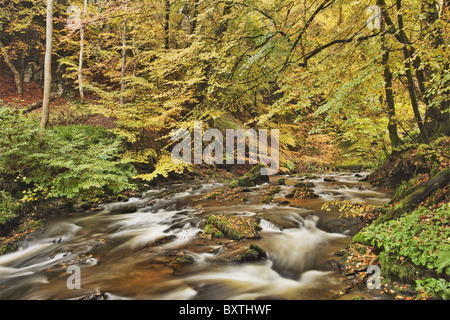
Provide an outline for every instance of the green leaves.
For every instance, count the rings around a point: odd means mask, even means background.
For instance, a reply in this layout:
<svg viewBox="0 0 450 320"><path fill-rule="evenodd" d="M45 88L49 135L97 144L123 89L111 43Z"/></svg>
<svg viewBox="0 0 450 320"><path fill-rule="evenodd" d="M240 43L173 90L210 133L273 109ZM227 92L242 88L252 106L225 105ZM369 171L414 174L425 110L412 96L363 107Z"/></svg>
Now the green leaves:
<svg viewBox="0 0 450 320"><path fill-rule="evenodd" d="M450 213L450 204L443 204L441 207L433 210L421 207L409 214L405 214L399 219L390 221L374 226L372 225L364 229L354 240L366 243L370 243L375 246L382 249L387 255L407 258L414 264L418 266L422 266L430 270L434 270L438 273L445 273L449 272L450 260L450 225L449 221Z"/></svg>
<svg viewBox="0 0 450 320"><path fill-rule="evenodd" d="M435 295L439 296L444 300L450 300L450 283L443 279L428 278L423 280L416 280L416 291L423 293L418 295L419 299L426 296L431 297Z"/></svg>
<svg viewBox="0 0 450 320"><path fill-rule="evenodd" d="M9 221L13 219L17 216L18 212L16 212L20 209L20 205L14 197L9 193L5 191L0 191L0 225L4 224Z"/></svg>
<svg viewBox="0 0 450 320"><path fill-rule="evenodd" d="M46 138L48 144L44 156L44 167L50 168L51 175L42 174L52 180L51 185L55 187L50 196L72 198L80 196L86 198L99 196L105 191L118 193L125 189L133 188L133 184L129 182L129 177L135 174L134 167L128 163L121 163L119 156L120 148L122 143L120 138L110 133L104 127L94 127L82 125L70 125L72 126L54 127ZM46 178L42 183L47 184Z"/></svg>

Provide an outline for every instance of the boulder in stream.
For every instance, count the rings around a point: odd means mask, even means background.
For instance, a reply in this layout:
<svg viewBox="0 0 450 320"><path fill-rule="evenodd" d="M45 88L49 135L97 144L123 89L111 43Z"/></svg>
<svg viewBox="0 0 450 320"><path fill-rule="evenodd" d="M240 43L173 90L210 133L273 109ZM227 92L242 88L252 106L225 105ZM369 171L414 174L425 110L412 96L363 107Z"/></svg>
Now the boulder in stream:
<svg viewBox="0 0 450 320"><path fill-rule="evenodd" d="M82 296L76 298L71 300L107 300L111 299L111 295L106 292L103 292L99 290L95 290L93 293L89 293Z"/></svg>
<svg viewBox="0 0 450 320"><path fill-rule="evenodd" d="M240 263L251 262L262 260L267 258L267 254L265 250L255 244L251 244L248 246L243 246L238 243L230 244L223 247L222 246L223 250L218 251L219 253L216 259L221 262L236 262Z"/></svg>
<svg viewBox="0 0 450 320"><path fill-rule="evenodd" d="M253 239L257 239L261 238L259 232L261 228L255 219L249 218L240 217L233 215L225 215L222 214L218 215L212 215L208 216L206 220L202 224L203 230L204 230L202 235L204 236L216 238L227 238L233 240Z"/></svg>
<svg viewBox="0 0 450 320"><path fill-rule="evenodd" d="M104 210L110 213L111 214L124 214L137 212L138 209L144 205L142 204L146 203L146 201L140 200L130 200L126 202L119 202L107 204L104 206Z"/></svg>
<svg viewBox="0 0 450 320"><path fill-rule="evenodd" d="M238 186L249 187L255 186L263 183L270 182L269 176L261 174L261 168L265 166L261 164L259 164L252 168L248 173L241 177L236 182Z"/></svg>
<svg viewBox="0 0 450 320"><path fill-rule="evenodd" d="M315 187L314 183L310 182L299 182L295 184L294 187L298 188L303 187L311 188Z"/></svg>
<svg viewBox="0 0 450 320"><path fill-rule="evenodd" d="M292 192L285 196L289 199L292 198L313 199L320 197L312 190L312 189L305 186L301 186L303 187L296 187Z"/></svg>

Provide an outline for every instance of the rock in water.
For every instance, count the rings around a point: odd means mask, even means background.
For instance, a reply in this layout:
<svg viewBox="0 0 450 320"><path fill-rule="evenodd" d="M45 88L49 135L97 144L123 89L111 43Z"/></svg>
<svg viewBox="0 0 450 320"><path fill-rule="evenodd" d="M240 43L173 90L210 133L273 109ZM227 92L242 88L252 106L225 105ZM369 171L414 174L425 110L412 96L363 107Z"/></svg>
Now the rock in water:
<svg viewBox="0 0 450 320"><path fill-rule="evenodd" d="M311 189L307 187L296 187L290 194L286 195L286 198L290 199L291 198L313 199L320 197Z"/></svg>
<svg viewBox="0 0 450 320"><path fill-rule="evenodd" d="M111 214L123 214L136 212L138 208L138 203L136 202L122 202L118 203L115 203L109 204L105 206L105 210L107 211Z"/></svg>
<svg viewBox="0 0 450 320"><path fill-rule="evenodd" d="M270 182L269 176L261 174L261 169L265 166L261 164L254 166L247 174L246 174L238 179L237 184L239 186L251 187L260 184L267 182Z"/></svg>

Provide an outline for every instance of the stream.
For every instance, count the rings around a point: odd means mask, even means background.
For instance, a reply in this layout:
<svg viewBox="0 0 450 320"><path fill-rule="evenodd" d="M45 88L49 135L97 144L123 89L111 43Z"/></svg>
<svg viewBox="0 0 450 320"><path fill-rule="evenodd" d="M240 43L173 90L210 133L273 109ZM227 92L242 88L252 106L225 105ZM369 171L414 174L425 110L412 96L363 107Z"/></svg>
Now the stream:
<svg viewBox="0 0 450 320"><path fill-rule="evenodd" d="M325 212L320 209L326 201L341 199L364 201L369 204L382 205L390 201L389 195L373 188L360 178L368 173L339 172L322 174L303 180L314 183L313 191L320 196L316 199L286 199L285 197L301 178L293 176L271 176L271 182L284 177L287 185L281 185L281 192L275 195L272 203L263 204L256 201L264 185L247 188L248 201L240 203L201 200L202 196L224 185L213 181L191 181L145 192L138 198L130 198L128 202L106 204L103 211L51 218L46 221L44 230L32 234L20 244L18 251L0 256L0 300L29 299L74 299L102 291L107 299L158 300L222 300L287 299L291 300L336 299L337 293L352 282L336 269L334 253L347 246L356 230L354 223L340 219L337 211ZM237 241L200 237L200 222L209 215L216 213L233 214L245 217L259 215L262 238ZM268 258L257 261L240 263L218 262L217 255L228 247L255 244L266 251ZM79 266L81 289L68 289L67 282L70 275L67 271L70 265ZM176 263L174 259L188 256L194 259L189 263ZM374 299L369 290L356 293L368 299ZM338 182L324 182L325 176L334 176ZM120 212L124 205L128 210Z"/></svg>

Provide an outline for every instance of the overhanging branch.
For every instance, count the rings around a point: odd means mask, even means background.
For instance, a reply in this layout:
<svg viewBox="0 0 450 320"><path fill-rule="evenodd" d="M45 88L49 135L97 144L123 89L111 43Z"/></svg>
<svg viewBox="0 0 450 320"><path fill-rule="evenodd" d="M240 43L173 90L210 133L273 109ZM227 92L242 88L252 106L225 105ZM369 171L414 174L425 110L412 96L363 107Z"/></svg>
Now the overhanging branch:
<svg viewBox="0 0 450 320"><path fill-rule="evenodd" d="M298 64L301 67L307 67L308 60L310 59L324 50L336 44L345 43L349 43L355 40L359 42L387 33L384 30L383 32L379 32L373 33L372 34L360 37L356 37L357 34L347 39L339 39L331 41L330 42L319 47L318 47L301 58L298 60L303 60L303 62Z"/></svg>

